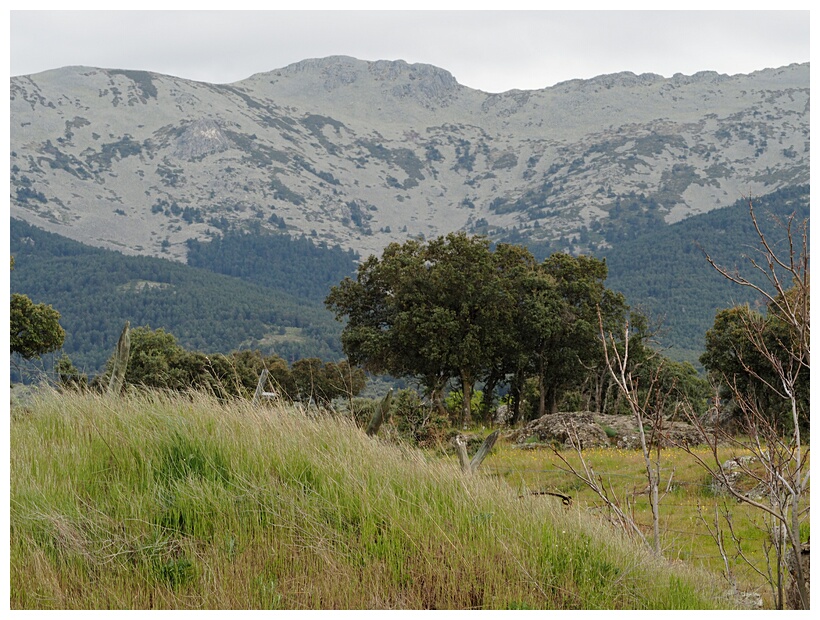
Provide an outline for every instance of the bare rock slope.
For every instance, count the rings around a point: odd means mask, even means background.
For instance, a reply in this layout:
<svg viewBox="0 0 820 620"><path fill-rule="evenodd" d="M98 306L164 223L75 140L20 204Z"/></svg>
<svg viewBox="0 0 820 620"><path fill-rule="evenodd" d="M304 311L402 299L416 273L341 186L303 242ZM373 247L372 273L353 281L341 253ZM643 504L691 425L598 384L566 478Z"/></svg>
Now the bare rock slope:
<svg viewBox="0 0 820 620"><path fill-rule="evenodd" d="M11 79L11 215L77 240L130 253L184 258L187 238L208 238L228 226L254 223L295 235L305 234L367 254L379 252L388 242L462 229L508 240L572 244L579 252L607 246L610 232L641 217L653 222L671 222L729 204L748 193L760 194L809 181L809 64L801 64L732 77L711 72L669 78L623 73L567 82L541 90L491 94L463 87L445 69L396 61L365 62L344 56L304 61L232 84L208 84L140 71L72 67Z"/></svg>

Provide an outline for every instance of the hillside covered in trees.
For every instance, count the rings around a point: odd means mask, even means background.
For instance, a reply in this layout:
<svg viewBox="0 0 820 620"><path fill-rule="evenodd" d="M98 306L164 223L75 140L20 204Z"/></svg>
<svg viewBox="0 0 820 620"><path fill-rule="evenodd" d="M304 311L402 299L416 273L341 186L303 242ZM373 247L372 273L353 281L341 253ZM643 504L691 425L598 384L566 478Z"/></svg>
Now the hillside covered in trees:
<svg viewBox="0 0 820 620"><path fill-rule="evenodd" d="M713 324L717 311L746 302L759 308L765 305L762 299L750 289L733 285L710 267L704 256L704 251L718 263L731 269L737 268L759 285L764 285L763 275L753 270L746 257L757 257L758 239L749 216L749 198L742 198L732 205L700 215L646 234L639 239L624 241L596 255L606 259L608 270L607 285L624 296L654 322L663 321L658 339L670 357L696 364L705 347L704 335ZM807 184L751 198L760 228L777 248L783 250L788 236L782 224L793 213L797 222L809 218L810 189Z"/></svg>
<svg viewBox="0 0 820 620"><path fill-rule="evenodd" d="M325 242L316 242L306 237L291 238L288 234L272 234L257 226L251 226L249 230L231 229L209 242L202 242L195 239L188 239L187 265L230 276L315 301L322 301L330 287L355 271L357 255L338 246L329 247Z"/></svg>
<svg viewBox="0 0 820 620"><path fill-rule="evenodd" d="M34 302L50 304L61 313L61 324L68 331L63 349L83 372L100 372L125 321L170 331L186 349L225 352L254 347L290 361L311 356L334 362L343 355L340 337L342 327L320 303L334 285L355 272L355 255L341 248L255 229L244 231L229 229L209 242L189 241L189 267L169 260L131 256L88 246L11 219L11 251L17 262L11 276L11 291L28 295ZM761 304L750 290L734 286L710 268L703 254L707 252L720 264L744 269L756 238L748 215L748 199L741 199L734 204L622 242L596 256L607 261L606 287L623 295L628 304L648 318L650 327L662 322L656 339L670 358L700 367L699 358L705 347L704 337L718 311L742 303ZM798 220L809 217L809 185L752 198L761 226L769 237L781 244L786 232L776 223L793 212ZM540 261L539 248L531 248L533 256Z"/></svg>
<svg viewBox="0 0 820 620"><path fill-rule="evenodd" d="M242 348L257 348L290 360L308 357L337 360L341 355L339 340L340 327L320 304L282 291L163 259L130 256L85 245L31 226L19 220L11 219L11 252L15 259L15 267L11 274L11 290L30 296L33 301L48 303L61 313L60 322L67 334L63 348L80 370L90 373L100 372L111 353L125 321L129 320L132 326L147 326L169 330L188 349L224 352ZM310 286L311 272L304 272L300 278Z"/></svg>

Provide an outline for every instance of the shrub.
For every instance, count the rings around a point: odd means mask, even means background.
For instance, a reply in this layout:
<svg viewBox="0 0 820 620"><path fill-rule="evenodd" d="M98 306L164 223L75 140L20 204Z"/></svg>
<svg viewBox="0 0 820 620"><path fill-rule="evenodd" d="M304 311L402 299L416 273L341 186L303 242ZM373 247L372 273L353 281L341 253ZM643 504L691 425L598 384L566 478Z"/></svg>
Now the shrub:
<svg viewBox="0 0 820 620"><path fill-rule="evenodd" d="M394 400L391 409L391 415L400 436L414 445L422 447L435 445L445 437L449 422L448 416L440 414L432 405L423 402L418 393L410 389L399 390Z"/></svg>
<svg viewBox="0 0 820 620"><path fill-rule="evenodd" d="M463 394L461 390L454 390L449 393L445 400L445 407L454 419L458 419L460 413L462 409L463 398ZM471 417L474 419L480 415L483 396L482 390L473 390L471 397L470 407Z"/></svg>

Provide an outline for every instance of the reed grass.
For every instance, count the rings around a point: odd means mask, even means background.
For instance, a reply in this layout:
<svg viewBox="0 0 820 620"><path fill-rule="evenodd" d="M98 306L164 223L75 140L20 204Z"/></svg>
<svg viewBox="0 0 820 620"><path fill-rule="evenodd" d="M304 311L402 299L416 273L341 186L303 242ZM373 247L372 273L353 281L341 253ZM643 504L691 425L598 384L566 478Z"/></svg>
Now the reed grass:
<svg viewBox="0 0 820 620"><path fill-rule="evenodd" d="M452 463L414 449L373 438L343 419L309 417L294 407L220 402L199 394L177 395L149 392L117 397L87 394L44 394L24 409L12 409L10 432L10 607L17 609L475 609L684 609L729 607L716 575L654 557L584 511L525 496L497 476L465 475Z"/></svg>

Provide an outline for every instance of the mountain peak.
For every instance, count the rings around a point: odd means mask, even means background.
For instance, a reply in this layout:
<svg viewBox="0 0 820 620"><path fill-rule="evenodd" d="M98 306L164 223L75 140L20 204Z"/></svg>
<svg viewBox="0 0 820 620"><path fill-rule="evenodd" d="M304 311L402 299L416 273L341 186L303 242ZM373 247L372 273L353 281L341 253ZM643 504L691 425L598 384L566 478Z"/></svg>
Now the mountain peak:
<svg viewBox="0 0 820 620"><path fill-rule="evenodd" d="M446 106L455 98L462 87L450 72L432 65L419 63L409 63L403 60L387 60L367 61L345 56L331 56L322 58L307 59L270 72L255 75L244 82L257 83L267 81L279 88L289 90L287 82L300 82L298 88L306 90L314 95L313 89L318 82L323 91L336 95L349 88L355 88L357 92L370 90L384 97L415 101L424 107L435 108Z"/></svg>
<svg viewBox="0 0 820 620"><path fill-rule="evenodd" d="M491 94L460 85L452 74L435 66L398 60L365 61L342 55L306 60L229 85L211 85L142 71L75 67L11 80L11 213L95 245L184 258L188 238L206 239L228 228L256 225L297 236L303 234L368 255L392 241L464 230L505 241L537 244L544 248L592 252L660 226L725 205L739 195L764 193L809 181L809 64L763 70L747 76L728 76L710 72L671 77L623 72L541 89Z"/></svg>

